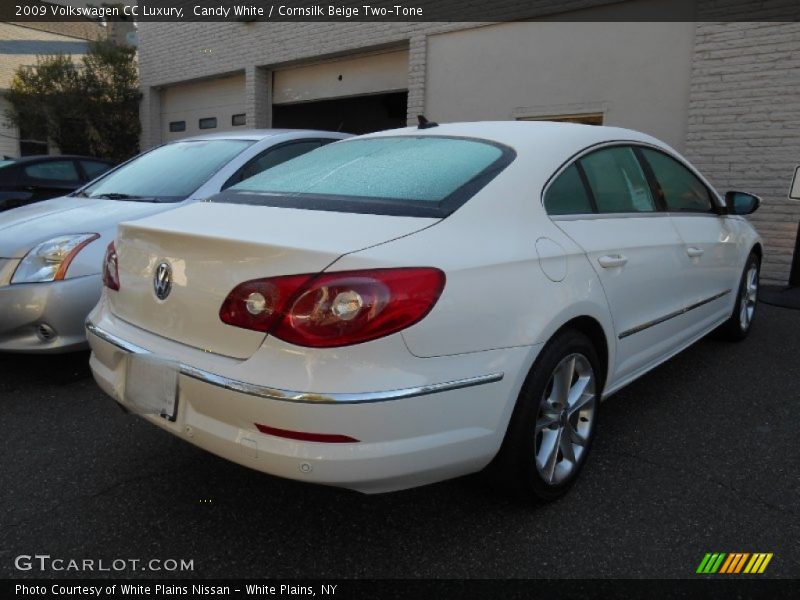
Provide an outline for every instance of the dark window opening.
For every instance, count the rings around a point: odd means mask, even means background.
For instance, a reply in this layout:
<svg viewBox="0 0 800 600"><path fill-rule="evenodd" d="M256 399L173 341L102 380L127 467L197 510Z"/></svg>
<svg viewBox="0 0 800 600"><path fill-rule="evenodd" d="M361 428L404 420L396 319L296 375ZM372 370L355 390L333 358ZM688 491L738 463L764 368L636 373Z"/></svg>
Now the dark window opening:
<svg viewBox="0 0 800 600"><path fill-rule="evenodd" d="M352 97L273 106L273 128L305 128L361 134L407 126L407 95L406 91Z"/></svg>
<svg viewBox="0 0 800 600"><path fill-rule="evenodd" d="M518 120L531 121L546 121L581 124L596 125L603 125L603 113L587 113L585 114L553 115L549 116L519 117Z"/></svg>
<svg viewBox="0 0 800 600"><path fill-rule="evenodd" d="M231 126L242 126L246 125L246 114L242 113L240 114L236 114L232 115L231 122Z"/></svg>
<svg viewBox="0 0 800 600"><path fill-rule="evenodd" d="M182 132L186 130L186 121L174 121L169 123L169 132Z"/></svg>
<svg viewBox="0 0 800 600"><path fill-rule="evenodd" d="M217 127L217 117L210 117L208 118L203 118L199 119L199 124L198 122L199 129L212 129Z"/></svg>

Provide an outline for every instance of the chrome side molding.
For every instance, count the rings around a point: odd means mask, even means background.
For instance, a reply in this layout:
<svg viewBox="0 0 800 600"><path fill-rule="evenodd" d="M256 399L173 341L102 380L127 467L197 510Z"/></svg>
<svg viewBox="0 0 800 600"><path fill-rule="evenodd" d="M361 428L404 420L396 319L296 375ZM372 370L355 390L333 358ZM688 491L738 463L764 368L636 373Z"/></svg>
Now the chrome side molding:
<svg viewBox="0 0 800 600"><path fill-rule="evenodd" d="M621 333L617 336L620 340L655 326L691 311L730 294L732 290L728 289L711 297L654 320L635 327Z"/></svg>
<svg viewBox="0 0 800 600"><path fill-rule="evenodd" d="M294 391L267 387L236 380L181 363L180 372L186 376L225 389L249 395L273 400L302 403L319 404L356 404L381 402L415 397L497 382L503 379L505 373L496 373L471 377L445 382L385 391L356 393L319 393ZM106 342L111 344L126 352L134 354L150 354L148 350L122 339L87 320L86 325L87 332Z"/></svg>

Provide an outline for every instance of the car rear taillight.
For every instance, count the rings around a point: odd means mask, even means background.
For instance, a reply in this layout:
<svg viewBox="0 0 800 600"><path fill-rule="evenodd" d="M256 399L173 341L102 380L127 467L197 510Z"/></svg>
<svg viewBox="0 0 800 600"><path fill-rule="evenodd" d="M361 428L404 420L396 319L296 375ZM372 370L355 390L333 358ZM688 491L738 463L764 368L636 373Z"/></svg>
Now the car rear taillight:
<svg viewBox="0 0 800 600"><path fill-rule="evenodd" d="M286 342L305 347L335 347L356 344L386 336L406 328L421 320L430 312L441 294L445 283L445 275L441 270L427 267L412 268L378 269L286 276L247 281L237 286L227 297L219 311L222 322L235 326L271 334Z"/></svg>
<svg viewBox="0 0 800 600"><path fill-rule="evenodd" d="M102 277L104 286L112 290L120 290L118 267L118 258L113 240L108 246L104 257Z"/></svg>

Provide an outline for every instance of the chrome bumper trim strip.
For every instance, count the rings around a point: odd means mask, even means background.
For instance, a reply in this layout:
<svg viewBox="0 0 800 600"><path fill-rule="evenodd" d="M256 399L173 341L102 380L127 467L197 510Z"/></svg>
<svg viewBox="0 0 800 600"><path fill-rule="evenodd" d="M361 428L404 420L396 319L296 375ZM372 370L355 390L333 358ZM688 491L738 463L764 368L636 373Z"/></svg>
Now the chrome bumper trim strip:
<svg viewBox="0 0 800 600"><path fill-rule="evenodd" d="M415 397L497 382L503 379L505 373L497 373L472 377L451 381L408 388L375 392L351 393L320 393L302 392L266 387L236 380L180 363L180 372L186 376L219 387L248 395L281 401L318 404L355 404L381 402ZM87 321L86 326L87 331L98 338L132 354L150 354L148 350L120 338Z"/></svg>

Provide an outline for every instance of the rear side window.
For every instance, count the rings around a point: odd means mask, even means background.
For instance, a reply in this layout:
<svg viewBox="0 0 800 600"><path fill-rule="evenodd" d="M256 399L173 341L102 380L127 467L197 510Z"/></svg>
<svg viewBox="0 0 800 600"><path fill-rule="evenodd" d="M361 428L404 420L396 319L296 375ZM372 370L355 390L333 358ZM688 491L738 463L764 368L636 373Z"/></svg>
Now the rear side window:
<svg viewBox="0 0 800 600"><path fill-rule="evenodd" d="M651 168L664 196L665 203L668 211L683 212L696 212L705 213L713 211L712 199L708 189L691 171L677 161L663 153L649 149L643 148L641 151Z"/></svg>
<svg viewBox="0 0 800 600"><path fill-rule="evenodd" d="M331 144L265 171L229 189L231 194L219 198L215 201L248 203L349 212L439 217L448 215L485 185L514 159L515 154L511 149L492 142L467 138L452 138L429 136L403 136L362 139Z"/></svg>
<svg viewBox="0 0 800 600"><path fill-rule="evenodd" d="M258 155L235 173L225 184L222 189L226 189L231 186L266 170L274 167L291 159L311 151L328 142L327 140L310 140L290 143L271 148Z"/></svg>
<svg viewBox="0 0 800 600"><path fill-rule="evenodd" d="M561 173L551 184L545 196L545 207L548 214L555 215L588 214L594 212L592 204L582 180L577 166L573 164Z"/></svg>
<svg viewBox="0 0 800 600"><path fill-rule="evenodd" d="M79 182L80 178L76 166L72 160L55 160L31 165L24 167L24 173L27 179L32 179L48 181L75 182Z"/></svg>
<svg viewBox="0 0 800 600"><path fill-rule="evenodd" d="M653 212L657 210L648 182L632 149L628 147L614 147L596 151L580 159L580 163L585 172L600 213L620 213Z"/></svg>
<svg viewBox="0 0 800 600"><path fill-rule="evenodd" d="M81 160L81 165L85 173L88 180L92 180L111 168L111 165L96 161L89 161Z"/></svg>

